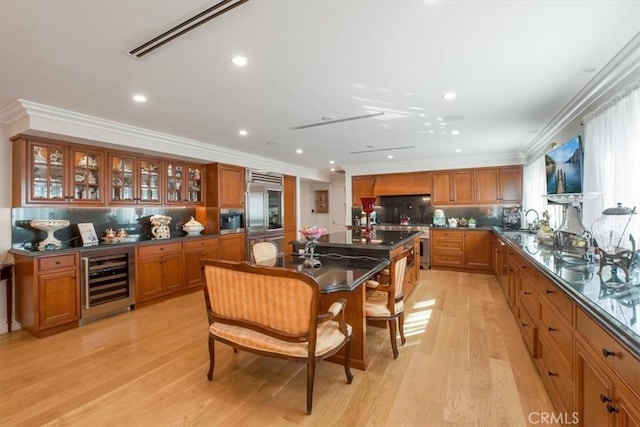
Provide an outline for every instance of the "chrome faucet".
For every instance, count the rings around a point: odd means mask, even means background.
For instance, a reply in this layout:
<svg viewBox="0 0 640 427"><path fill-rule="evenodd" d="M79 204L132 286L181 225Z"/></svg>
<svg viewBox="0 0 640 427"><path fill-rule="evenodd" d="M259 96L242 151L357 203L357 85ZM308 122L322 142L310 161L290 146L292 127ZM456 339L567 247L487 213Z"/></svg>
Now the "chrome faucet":
<svg viewBox="0 0 640 427"><path fill-rule="evenodd" d="M539 218L540 220L539 213L534 209L528 209L525 214L525 220L527 220L527 229L530 231L537 231L537 230L539 226ZM534 212L536 216L535 221L534 219L533 223L529 223L527 219L528 215L530 212Z"/></svg>

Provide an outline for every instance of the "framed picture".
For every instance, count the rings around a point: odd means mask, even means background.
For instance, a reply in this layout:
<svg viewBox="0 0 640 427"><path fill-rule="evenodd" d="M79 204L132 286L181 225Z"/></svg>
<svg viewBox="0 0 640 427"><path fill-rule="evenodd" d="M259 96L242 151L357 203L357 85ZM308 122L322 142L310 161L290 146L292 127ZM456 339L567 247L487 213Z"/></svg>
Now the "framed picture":
<svg viewBox="0 0 640 427"><path fill-rule="evenodd" d="M315 213L328 213L329 209L328 196L328 190L319 190L315 192Z"/></svg>
<svg viewBox="0 0 640 427"><path fill-rule="evenodd" d="M79 223L78 228L81 238L82 238L83 246L93 246L99 244L99 240L95 231L93 223Z"/></svg>

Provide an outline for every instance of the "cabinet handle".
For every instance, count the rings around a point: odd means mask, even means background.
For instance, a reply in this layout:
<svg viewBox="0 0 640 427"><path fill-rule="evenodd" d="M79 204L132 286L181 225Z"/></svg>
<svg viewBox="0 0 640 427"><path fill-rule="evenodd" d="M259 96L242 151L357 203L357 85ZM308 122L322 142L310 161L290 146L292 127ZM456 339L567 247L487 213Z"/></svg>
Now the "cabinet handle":
<svg viewBox="0 0 640 427"><path fill-rule="evenodd" d="M164 249L166 248L162 247L161 246L160 251L164 251Z"/></svg>
<svg viewBox="0 0 640 427"><path fill-rule="evenodd" d="M601 402L605 403L607 402L611 402L611 399L607 396L603 394L600 394L600 398Z"/></svg>
<svg viewBox="0 0 640 427"><path fill-rule="evenodd" d="M520 324L524 327L528 327L530 325L526 323L522 323Z"/></svg>
<svg viewBox="0 0 640 427"><path fill-rule="evenodd" d="M602 349L602 355L603 353L604 357L615 356L617 353L615 351L611 351L605 348Z"/></svg>
<svg viewBox="0 0 640 427"><path fill-rule="evenodd" d="M557 329L552 327L548 327L548 331L550 332L554 332L558 330Z"/></svg>
<svg viewBox="0 0 640 427"><path fill-rule="evenodd" d="M57 265L60 265L61 263L61 261L55 261L56 266Z"/></svg>
<svg viewBox="0 0 640 427"><path fill-rule="evenodd" d="M608 413L617 413L620 411L617 408L608 403L607 404L606 406Z"/></svg>
<svg viewBox="0 0 640 427"><path fill-rule="evenodd" d="M550 371L546 372L548 373L548 376L558 376L558 374L554 372Z"/></svg>
<svg viewBox="0 0 640 427"><path fill-rule="evenodd" d="M548 289L544 292L548 295L552 294L555 292L551 290L549 290Z"/></svg>
<svg viewBox="0 0 640 427"><path fill-rule="evenodd" d="M524 291L524 295L531 295L532 293L528 291Z"/></svg>

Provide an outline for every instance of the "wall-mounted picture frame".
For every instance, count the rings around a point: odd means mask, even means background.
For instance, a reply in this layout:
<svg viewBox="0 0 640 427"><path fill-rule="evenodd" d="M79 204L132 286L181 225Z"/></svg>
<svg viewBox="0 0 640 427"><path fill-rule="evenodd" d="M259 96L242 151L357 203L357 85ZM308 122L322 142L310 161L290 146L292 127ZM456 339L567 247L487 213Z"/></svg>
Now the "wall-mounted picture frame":
<svg viewBox="0 0 640 427"><path fill-rule="evenodd" d="M328 213L329 209L328 190L316 190L315 193L315 213Z"/></svg>
<svg viewBox="0 0 640 427"><path fill-rule="evenodd" d="M79 233L81 237L84 246L93 246L99 244L99 240L95 231L93 223L79 223L78 226Z"/></svg>

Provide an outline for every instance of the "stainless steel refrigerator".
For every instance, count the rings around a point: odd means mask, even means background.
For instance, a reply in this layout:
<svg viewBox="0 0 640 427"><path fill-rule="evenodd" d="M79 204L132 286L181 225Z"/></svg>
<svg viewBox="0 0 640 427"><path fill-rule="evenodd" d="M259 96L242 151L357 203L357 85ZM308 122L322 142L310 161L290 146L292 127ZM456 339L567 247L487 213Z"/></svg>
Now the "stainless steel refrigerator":
<svg viewBox="0 0 640 427"><path fill-rule="evenodd" d="M247 170L246 180L247 184L246 203L246 218L245 225L247 244L247 259L252 261L252 245L260 241L272 241L278 246L279 254L284 254L284 216L283 212L284 198L283 186L284 180L283 175L274 173L255 170Z"/></svg>

